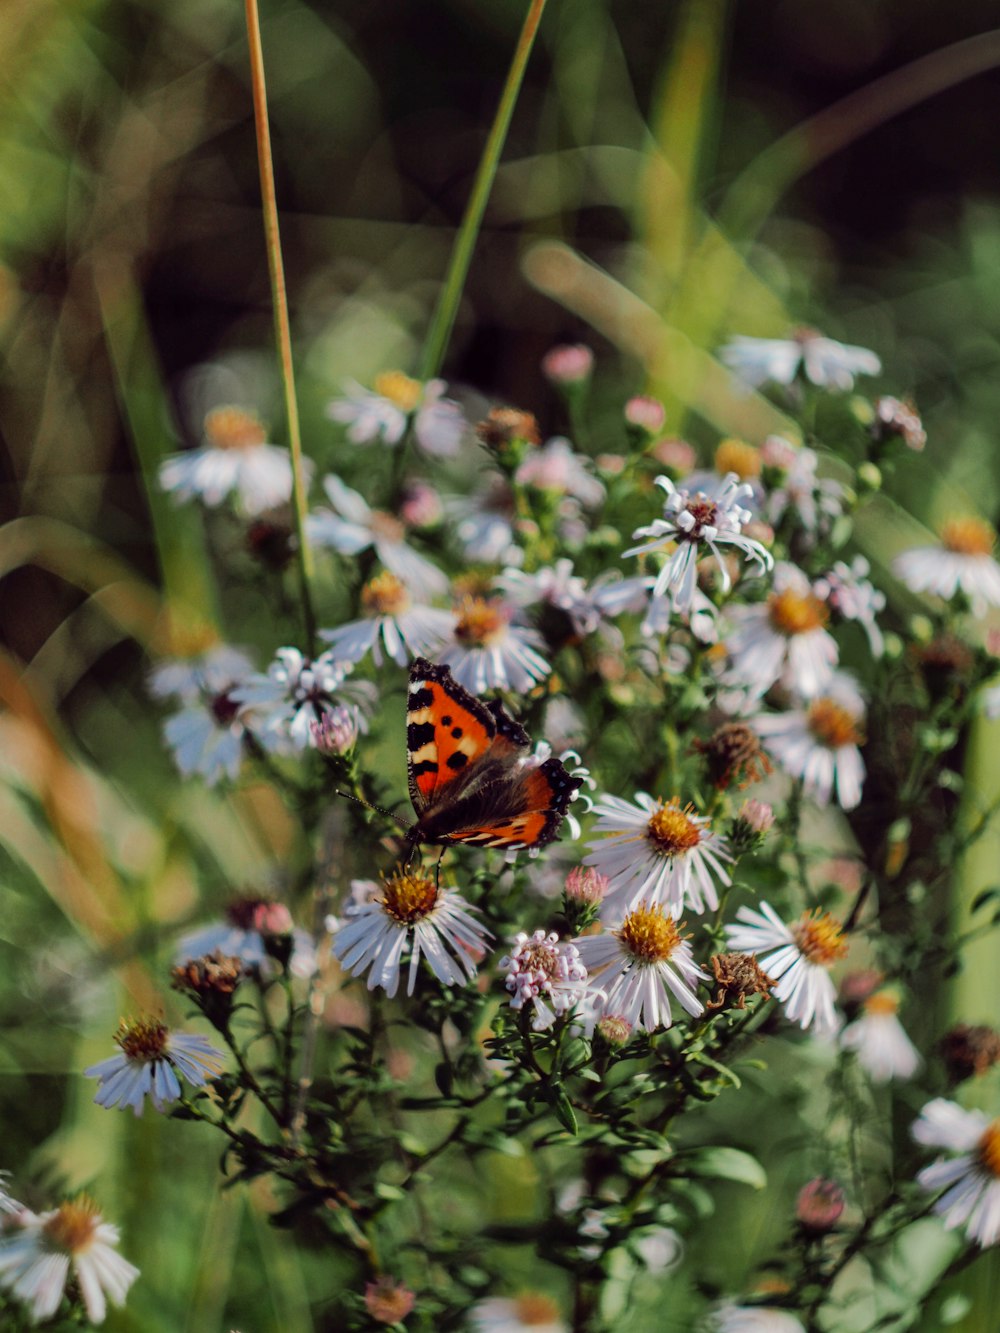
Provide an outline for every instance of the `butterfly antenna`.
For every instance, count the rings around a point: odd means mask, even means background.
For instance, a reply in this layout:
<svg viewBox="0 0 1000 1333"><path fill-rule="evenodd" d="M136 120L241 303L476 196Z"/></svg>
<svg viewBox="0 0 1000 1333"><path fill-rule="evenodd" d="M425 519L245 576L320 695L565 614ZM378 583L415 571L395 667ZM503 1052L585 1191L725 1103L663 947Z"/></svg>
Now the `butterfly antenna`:
<svg viewBox="0 0 1000 1333"><path fill-rule="evenodd" d="M377 812L395 823L400 827L409 831L413 828L412 824L393 812L370 802L352 793L333 788L333 794L355 802L370 810Z"/></svg>

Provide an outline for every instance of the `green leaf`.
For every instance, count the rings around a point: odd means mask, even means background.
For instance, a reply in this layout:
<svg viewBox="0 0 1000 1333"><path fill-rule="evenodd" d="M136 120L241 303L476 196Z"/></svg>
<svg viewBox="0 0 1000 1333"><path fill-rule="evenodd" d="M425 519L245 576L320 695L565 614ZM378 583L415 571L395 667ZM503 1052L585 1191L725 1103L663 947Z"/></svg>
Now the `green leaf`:
<svg viewBox="0 0 1000 1333"><path fill-rule="evenodd" d="M573 1107L565 1091L560 1088L550 1089L548 1099L557 1118L566 1130L574 1136L578 1133L578 1121Z"/></svg>
<svg viewBox="0 0 1000 1333"><path fill-rule="evenodd" d="M684 1156L683 1163L691 1175L729 1180L747 1185L758 1190L765 1188L767 1181L766 1173L757 1159L745 1151L723 1146L716 1146L696 1149Z"/></svg>

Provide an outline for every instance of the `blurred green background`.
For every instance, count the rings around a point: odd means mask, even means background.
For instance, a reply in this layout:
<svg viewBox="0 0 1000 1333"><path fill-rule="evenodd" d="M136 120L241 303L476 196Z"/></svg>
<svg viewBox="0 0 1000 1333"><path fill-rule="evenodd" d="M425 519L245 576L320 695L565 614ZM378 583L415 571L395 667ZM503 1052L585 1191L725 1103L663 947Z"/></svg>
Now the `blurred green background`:
<svg viewBox="0 0 1000 1333"><path fill-rule="evenodd" d="M161 455L199 436L190 408L192 367L221 359L252 385L280 434L242 7L222 0L8 0L0 9L0 518L0 702L0 863L0 1103L7 1167L32 1204L63 1184L92 1186L145 1276L109 1327L168 1333L240 1327L247 1333L334 1328L322 1305L355 1276L324 1253L311 1255L267 1226L268 1189L220 1194L215 1147L193 1128L99 1111L78 1071L106 1052L119 1012L165 1001L161 969L178 928L294 856L296 831L274 793L263 787L207 797L175 783L142 682L149 658L169 645L169 619L201 617L238 642L275 647L279 627L260 621L257 576L240 567L219 593L210 558L235 538L167 508L145 485ZM555 341L590 342L608 382L591 433L615 447L620 399L647 387L665 397L674 430L760 433L771 419L730 392L709 354L729 332L780 336L800 322L878 350L888 392L915 396L930 438L893 481L908 514L885 503L872 512L876 563L947 510L973 504L995 523L1000 499L994 424L1000 419L1000 203L994 130L1000 85L1000 32L993 0L740 0L550 0L478 246L445 371L452 386L534 409L551 432L567 425L537 363ZM522 19L521 0L271 0L261 14L307 451L329 464L333 435L322 410L343 379L413 366ZM736 1284L779 1235L789 1196L776 1188L739 1248L718 1248L719 1282ZM976 978L959 997L965 1017L995 1018L995 1000ZM978 1309L1000 1303L982 1263ZM808 1108L790 1106L790 1141L808 1122ZM668 1326L690 1327L679 1288ZM993 746L981 744L986 783Z"/></svg>

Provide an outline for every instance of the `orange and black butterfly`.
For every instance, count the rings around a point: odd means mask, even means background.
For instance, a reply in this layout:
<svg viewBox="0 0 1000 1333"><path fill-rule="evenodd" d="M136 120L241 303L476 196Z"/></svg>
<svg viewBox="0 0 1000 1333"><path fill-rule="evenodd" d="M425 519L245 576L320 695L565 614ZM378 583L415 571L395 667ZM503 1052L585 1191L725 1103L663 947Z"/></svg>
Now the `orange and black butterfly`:
<svg viewBox="0 0 1000 1333"><path fill-rule="evenodd" d="M513 849L541 847L555 838L567 807L583 780L572 776L557 757L538 762L530 762L531 742L526 730L496 701L484 702L456 683L447 665L435 665L420 657L411 666L408 697L407 730L409 793L418 820L409 833L410 843L461 844Z"/></svg>

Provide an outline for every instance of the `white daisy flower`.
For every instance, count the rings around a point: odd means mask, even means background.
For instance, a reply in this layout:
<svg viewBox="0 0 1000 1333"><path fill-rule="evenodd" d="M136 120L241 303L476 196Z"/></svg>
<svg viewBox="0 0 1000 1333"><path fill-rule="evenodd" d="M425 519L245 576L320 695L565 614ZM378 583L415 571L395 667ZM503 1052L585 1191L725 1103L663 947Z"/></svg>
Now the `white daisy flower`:
<svg viewBox="0 0 1000 1333"><path fill-rule="evenodd" d="M750 521L751 515L739 502L748 492L739 482L732 473L715 496L677 488L667 476L660 476L655 481L667 494L664 510L665 517L635 531L633 537L650 539L623 552L625 556L648 554L655 551L671 551L670 557L662 567L653 586L654 597L669 596L673 611L685 614L690 610L696 585L698 560L705 554L712 554L717 562L723 591L729 592L731 581L725 558L727 547L739 551L763 573L774 565L771 555L759 542L741 535L743 525Z"/></svg>
<svg viewBox="0 0 1000 1333"><path fill-rule="evenodd" d="M895 1079L907 1080L913 1076L921 1064L921 1057L898 1020L899 998L890 991L882 990L868 997L863 1003L863 1014L843 1030L839 1038L841 1047L855 1052L859 1064L875 1083L885 1083Z"/></svg>
<svg viewBox="0 0 1000 1333"><path fill-rule="evenodd" d="M857 622L866 632L873 657L881 657L884 651L884 640L876 615L886 607L886 597L869 581L870 566L865 557L858 555L848 564L842 561L836 562L830 571L814 583L814 592L841 620Z"/></svg>
<svg viewBox="0 0 1000 1333"><path fill-rule="evenodd" d="M609 835L588 843L589 853L583 863L594 867L611 881L606 905L616 912L626 911L643 899L651 906L662 905L676 918L688 907L698 913L719 907L715 881L727 887L732 881L722 862L733 861L723 837L712 831L708 817L696 815L691 807L682 809L676 796L666 803L640 791L633 803L614 796L604 796L593 805L598 818L593 833Z"/></svg>
<svg viewBox="0 0 1000 1333"><path fill-rule="evenodd" d="M573 1008L583 997L586 990L587 969L580 961L577 945L572 941L561 941L556 933L537 930L530 936L522 932L513 937L514 950L499 962L507 971L505 986L511 993L510 1007L518 1012L527 1006L533 1007L532 1028L537 1031L550 1027L558 1017Z"/></svg>
<svg viewBox="0 0 1000 1333"><path fill-rule="evenodd" d="M489 600L479 597L466 597L456 612L450 638L438 655L438 661L450 665L455 680L471 693L480 694L490 689L506 689L519 693L525 693L551 672L551 665L543 655L545 643L535 630L511 624L515 607L498 600Z"/></svg>
<svg viewBox="0 0 1000 1333"><path fill-rule="evenodd" d="M204 420L204 444L199 448L172 455L161 462L159 473L160 486L180 503L196 497L209 507L216 507L233 494L245 514L255 516L286 503L292 494L292 466L289 451L266 442L266 430L254 414L234 406L222 406L210 411ZM310 464L304 463L308 475Z"/></svg>
<svg viewBox="0 0 1000 1333"><path fill-rule="evenodd" d="M785 385L791 384L800 370L813 385L846 392L852 389L856 374L877 375L881 370L881 361L873 351L856 345L846 345L824 337L811 328L794 330L791 339L783 340L736 336L719 351L720 360L749 385L756 388L770 381Z"/></svg>
<svg viewBox="0 0 1000 1333"><path fill-rule="evenodd" d="M938 1098L925 1105L912 1129L912 1136L923 1145L944 1148L959 1155L949 1158L941 1157L918 1173L917 1182L929 1192L945 1191L934 1203L934 1212L943 1217L946 1230L964 1227L966 1236L983 1248L1000 1242L1000 1119L992 1119L979 1110L967 1110L946 1099Z"/></svg>
<svg viewBox="0 0 1000 1333"><path fill-rule="evenodd" d="M1000 606L1000 566L992 555L996 542L996 534L988 523L974 516L949 520L941 529L941 547L922 547L907 551L895 558L892 565L894 573L915 593L930 593L949 601L961 592L969 599L976 614L984 615L988 606Z"/></svg>
<svg viewBox="0 0 1000 1333"><path fill-rule="evenodd" d="M355 977L368 972L367 989L383 988L391 998L399 987L401 959L409 951L407 995L413 994L421 956L425 957L436 977L443 985L464 985L476 976L476 963L491 935L474 917L475 910L454 890L439 888L432 878L403 870L386 879L379 899L347 906L346 920L334 936L332 950L344 969Z"/></svg>
<svg viewBox="0 0 1000 1333"><path fill-rule="evenodd" d="M772 1307L760 1306L738 1306L734 1304L727 1304L719 1309L714 1316L716 1333L806 1333L803 1324L792 1313Z"/></svg>
<svg viewBox="0 0 1000 1333"><path fill-rule="evenodd" d="M287 907L274 899L251 896L237 899L225 907L224 919L183 935L176 944L174 961L178 964L217 953L238 959L247 973L268 977L278 971L272 951L276 939L291 938L291 951L288 961L288 970L293 976L308 977L316 971L315 947L308 932L295 927Z"/></svg>
<svg viewBox="0 0 1000 1333"><path fill-rule="evenodd" d="M587 469L586 460L574 451L569 441L563 437L554 437L541 448L532 450L516 470L515 479L516 484L555 494L571 496L590 508L600 505L605 497L605 487Z"/></svg>
<svg viewBox="0 0 1000 1333"><path fill-rule="evenodd" d="M60 1306L71 1271L90 1324L104 1323L108 1299L116 1306L123 1306L129 1289L140 1271L118 1253L119 1229L105 1221L89 1199L80 1198L38 1215L23 1209L14 1224L0 1231L0 1285L29 1307L33 1323L52 1319Z"/></svg>
<svg viewBox="0 0 1000 1333"><path fill-rule="evenodd" d="M348 438L352 443L364 445L378 442L392 446L401 442L411 419L415 441L429 454L450 457L457 454L467 427L461 409L457 403L442 396L446 386L443 380L435 379L423 384L395 370L382 373L375 378L373 392L352 381L346 383L346 397L332 401L326 412L334 420L348 425Z"/></svg>
<svg viewBox="0 0 1000 1333"><path fill-rule="evenodd" d="M589 974L592 985L601 987L601 1011L622 1018L633 1027L648 1031L672 1025L670 994L692 1016L701 1015L704 1007L693 991L700 981L711 979L694 963L690 945L680 934L676 921L663 906L641 903L625 915L620 925L599 935L582 937L577 941L580 957Z"/></svg>
<svg viewBox="0 0 1000 1333"><path fill-rule="evenodd" d="M231 692L230 697L238 706L241 719L252 719L254 734L267 749L280 753L300 751L317 745L311 723L319 722L345 704L353 707L360 731L367 733L367 719L377 698L377 692L372 682L347 680L352 664L335 658L331 651L311 660L295 648L285 647L278 650L266 674L255 674Z"/></svg>
<svg viewBox="0 0 1000 1333"><path fill-rule="evenodd" d="M193 1086L200 1087L224 1069L222 1058L206 1039L198 1035L172 1032L158 1019L122 1021L114 1039L121 1049L119 1053L85 1070L84 1076L98 1078L99 1086L94 1102L108 1108L132 1108L136 1116L141 1116L147 1094L158 1112L181 1096L178 1072Z"/></svg>
<svg viewBox="0 0 1000 1333"><path fill-rule="evenodd" d="M803 707L780 713L760 714L750 720L753 728L761 738L769 754L793 777L803 781L804 791L821 805L827 805L835 795L838 804L847 811L859 805L866 769L859 747L864 741L865 706L851 678L840 671L829 678L816 696L805 701Z"/></svg>
<svg viewBox="0 0 1000 1333"><path fill-rule="evenodd" d="M593 590L588 591L585 580L574 574L572 560L564 557L550 567L541 567L530 574L518 569L506 568L496 580L497 584L512 602L521 608L543 603L562 611L570 622L575 635L582 638L593 633L602 627L603 618L602 610Z"/></svg>
<svg viewBox="0 0 1000 1333"><path fill-rule="evenodd" d="M737 913L737 923L726 927L727 949L758 955L759 967L775 981L772 994L784 1005L788 1018L804 1029L811 1026L818 1036L834 1036L841 1022L834 1007L836 989L827 969L847 953L848 943L839 924L830 914L820 911L804 913L792 926L785 925L767 902L762 901L760 913L744 905Z"/></svg>
<svg viewBox="0 0 1000 1333"><path fill-rule="evenodd" d="M377 668L383 664L383 647L386 655L400 666L405 666L411 657L430 655L446 641L453 624L453 615L442 609L414 604L404 584L389 571L383 571L363 587L360 600L366 617L331 630L320 630L320 637L329 644L332 655L342 661L357 663L370 651Z"/></svg>
<svg viewBox="0 0 1000 1333"><path fill-rule="evenodd" d="M733 627L724 642L731 661L722 679L726 685L744 689L756 696L762 695L777 682L787 689L808 697L818 693L830 678L838 659L837 643L825 629L829 616L828 608L816 594L806 575L794 565L781 562L775 568L774 589L764 603L728 607L727 616Z"/></svg>
<svg viewBox="0 0 1000 1333"><path fill-rule="evenodd" d="M468 1311L469 1328L475 1333L569 1333L569 1326L560 1318L558 1308L550 1298L540 1293L526 1293L513 1298L492 1297L478 1302Z"/></svg>
<svg viewBox="0 0 1000 1333"><path fill-rule="evenodd" d="M514 523L516 511L514 496L509 484L501 474L490 474L482 487L470 497L453 495L445 501L445 512L452 520L454 535L466 560L478 564L520 564L524 554L515 542Z"/></svg>
<svg viewBox="0 0 1000 1333"><path fill-rule="evenodd" d="M236 682L244 678L253 668L248 656L240 650L221 643L215 643L200 651L181 657L172 658L159 663L151 670L148 680L149 693L155 698L162 699L174 697L186 702L208 695L213 696L224 692Z"/></svg>
<svg viewBox="0 0 1000 1333"><path fill-rule="evenodd" d="M821 478L817 476L819 460L815 452L808 448L790 446L777 436L765 443L763 458L784 452L782 483L771 491L766 504L766 517L771 524L777 526L790 510L796 514L802 529L811 534L827 527L830 521L843 513L844 487L833 478ZM778 443L786 446L786 451L778 451Z"/></svg>
<svg viewBox="0 0 1000 1333"><path fill-rule="evenodd" d="M151 691L161 697L174 693L186 705L164 722L163 733L179 771L185 777L198 776L210 787L225 777L237 779L245 753L245 741L253 718L242 714L233 692L253 675L253 667L248 657L240 651L222 646L186 663L168 663L156 669L150 683Z"/></svg>
<svg viewBox="0 0 1000 1333"><path fill-rule="evenodd" d="M406 544L404 523L392 515L371 509L361 495L347 487L338 477L331 474L324 477L323 486L333 509L320 509L306 517L306 534L309 542L319 547L329 547L346 556L352 556L373 547L381 563L419 596L432 596L447 591L447 578L438 568Z"/></svg>

